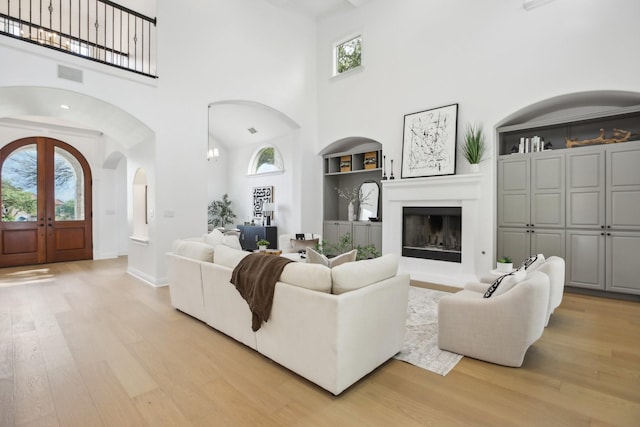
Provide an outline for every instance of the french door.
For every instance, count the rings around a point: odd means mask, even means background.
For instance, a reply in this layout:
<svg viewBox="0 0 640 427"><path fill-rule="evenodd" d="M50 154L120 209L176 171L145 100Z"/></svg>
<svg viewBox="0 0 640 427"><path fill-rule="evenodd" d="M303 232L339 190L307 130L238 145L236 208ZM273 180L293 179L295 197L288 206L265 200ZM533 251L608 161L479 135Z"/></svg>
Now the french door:
<svg viewBox="0 0 640 427"><path fill-rule="evenodd" d="M88 163L79 151L64 142L44 137L31 137L15 141L0 149L0 165L2 213L0 224L0 267L88 259L92 259L92 210L91 173Z"/></svg>

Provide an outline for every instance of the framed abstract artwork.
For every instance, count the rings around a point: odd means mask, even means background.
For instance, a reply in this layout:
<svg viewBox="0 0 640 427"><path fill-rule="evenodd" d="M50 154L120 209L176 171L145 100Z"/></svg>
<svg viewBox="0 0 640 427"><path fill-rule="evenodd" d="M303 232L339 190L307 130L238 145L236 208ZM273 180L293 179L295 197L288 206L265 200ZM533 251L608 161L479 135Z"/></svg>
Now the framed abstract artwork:
<svg viewBox="0 0 640 427"><path fill-rule="evenodd" d="M253 218L262 218L263 214L263 206L265 202L272 203L273 201L273 186L268 186L264 187L253 187Z"/></svg>
<svg viewBox="0 0 640 427"><path fill-rule="evenodd" d="M458 103L446 106L410 114L404 115L404 127L401 178L423 177L455 174Z"/></svg>

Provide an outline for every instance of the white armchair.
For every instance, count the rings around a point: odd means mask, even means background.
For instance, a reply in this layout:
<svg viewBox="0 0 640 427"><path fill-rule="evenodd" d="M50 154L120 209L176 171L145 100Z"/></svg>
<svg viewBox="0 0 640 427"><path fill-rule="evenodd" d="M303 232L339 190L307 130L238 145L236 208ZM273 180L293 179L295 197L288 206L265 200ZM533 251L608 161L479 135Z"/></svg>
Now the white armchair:
<svg viewBox="0 0 640 427"><path fill-rule="evenodd" d="M549 278L550 286L549 301L545 326L548 325L551 315L554 311L561 303L564 291L565 279L565 261L561 257L555 256L550 256L539 266L534 270L528 270L528 274L534 271L538 271L546 274ZM487 275L482 277L480 283L471 282L466 284L463 289L478 292L483 294L494 280L500 276L496 275Z"/></svg>
<svg viewBox="0 0 640 427"><path fill-rule="evenodd" d="M486 361L507 366L518 367L522 365L527 349L542 336L546 322L550 288L548 275L535 271L528 274L525 279L503 294L485 298L482 293L469 290L463 290L457 293L443 297L439 302L438 315L438 342L441 349Z"/></svg>
<svg viewBox="0 0 640 427"><path fill-rule="evenodd" d="M289 253L298 252L298 250L292 246L291 240L296 240L296 234L281 234L278 238L278 248L284 253ZM322 235L313 233L304 233L305 240L312 240L317 239L320 244L322 241Z"/></svg>

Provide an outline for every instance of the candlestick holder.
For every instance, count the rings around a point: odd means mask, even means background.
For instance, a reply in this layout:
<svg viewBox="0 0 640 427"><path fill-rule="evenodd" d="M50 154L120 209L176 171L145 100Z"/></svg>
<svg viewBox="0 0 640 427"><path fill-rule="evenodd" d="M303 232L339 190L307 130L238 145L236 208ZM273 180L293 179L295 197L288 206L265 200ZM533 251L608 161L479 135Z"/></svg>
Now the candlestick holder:
<svg viewBox="0 0 640 427"><path fill-rule="evenodd" d="M393 171L393 159L391 159L391 170L389 178L390 180L394 180L395 179Z"/></svg>
<svg viewBox="0 0 640 427"><path fill-rule="evenodd" d="M387 180L386 171L385 173L386 165L386 156L383 155L383 167L382 180Z"/></svg>

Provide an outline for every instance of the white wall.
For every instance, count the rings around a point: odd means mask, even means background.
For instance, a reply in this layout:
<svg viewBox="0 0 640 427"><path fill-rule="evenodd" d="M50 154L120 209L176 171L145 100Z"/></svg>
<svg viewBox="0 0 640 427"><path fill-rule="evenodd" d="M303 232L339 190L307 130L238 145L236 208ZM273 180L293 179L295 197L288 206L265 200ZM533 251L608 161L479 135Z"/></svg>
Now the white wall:
<svg viewBox="0 0 640 427"><path fill-rule="evenodd" d="M365 136L381 142L387 159L395 159L395 176L400 177L403 117L407 114L454 103L459 103L458 133L460 137L466 122L483 122L491 149L480 168L484 174L480 224L482 231L479 237L484 243L478 250L485 252L479 263L479 269L490 269L495 253L495 127L508 115L538 101L563 94L596 90L640 90L640 57L636 54L640 37L640 3L636 0L558 0L530 11L523 10L521 1L510 0L460 1L416 0L375 0L351 13L324 20L318 27L319 150L344 137ZM331 79L331 51L333 43L345 36L361 30L363 37L363 53L364 69L360 72ZM457 173L467 173L468 167L458 150Z"/></svg>

